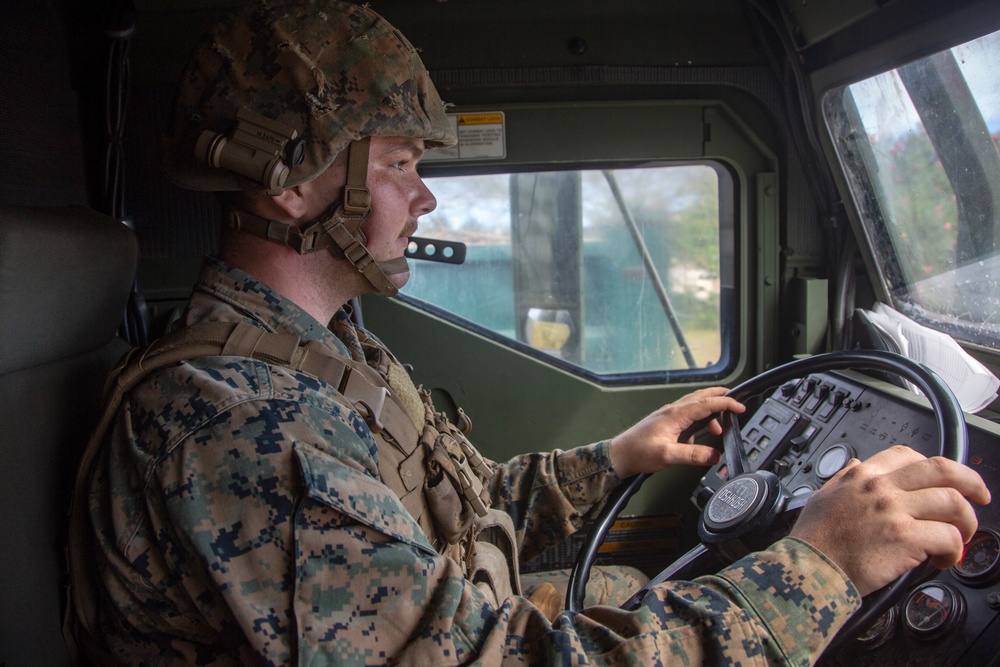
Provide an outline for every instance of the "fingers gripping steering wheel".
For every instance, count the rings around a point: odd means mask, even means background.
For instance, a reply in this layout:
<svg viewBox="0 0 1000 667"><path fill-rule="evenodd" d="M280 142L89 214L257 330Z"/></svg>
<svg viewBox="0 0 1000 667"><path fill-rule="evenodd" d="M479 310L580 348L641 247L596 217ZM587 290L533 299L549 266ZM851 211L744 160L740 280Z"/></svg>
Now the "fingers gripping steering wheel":
<svg viewBox="0 0 1000 667"><path fill-rule="evenodd" d="M721 559L725 565L736 558L725 558L726 544L753 542L753 536L765 535L772 540L785 535L811 494L791 495L781 484L777 476L766 470L753 471L747 458L737 418L730 413L722 415L724 459L729 471L727 483L706 502L699 524L701 543L670 565L621 606L628 611L637 607L652 586L670 579L688 579L705 573L705 568ZM940 455L965 464L967 459L968 437L963 412L951 389L928 368L906 357L888 352L868 351L844 351L807 357L768 371L737 386L728 393L741 402L791 380L819 372L850 369L887 371L905 378L921 389L931 404L936 421ZM571 611L582 610L586 583L598 550L615 519L648 476L641 474L625 480L613 491L582 545L569 581L566 608ZM856 636L895 603L910 586L931 571L926 562L885 587L866 596L860 609L845 625L831 643L831 647ZM688 430L692 434L701 424ZM766 543L753 548L765 548Z"/></svg>

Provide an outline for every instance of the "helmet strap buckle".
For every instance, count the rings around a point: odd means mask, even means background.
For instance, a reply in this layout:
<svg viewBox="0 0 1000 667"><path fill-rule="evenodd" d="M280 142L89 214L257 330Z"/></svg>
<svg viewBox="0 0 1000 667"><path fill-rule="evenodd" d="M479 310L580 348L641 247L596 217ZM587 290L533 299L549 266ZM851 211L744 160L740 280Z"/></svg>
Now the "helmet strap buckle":
<svg viewBox="0 0 1000 667"><path fill-rule="evenodd" d="M366 187L345 186L343 205L344 214L365 217L370 210L371 200L370 194Z"/></svg>

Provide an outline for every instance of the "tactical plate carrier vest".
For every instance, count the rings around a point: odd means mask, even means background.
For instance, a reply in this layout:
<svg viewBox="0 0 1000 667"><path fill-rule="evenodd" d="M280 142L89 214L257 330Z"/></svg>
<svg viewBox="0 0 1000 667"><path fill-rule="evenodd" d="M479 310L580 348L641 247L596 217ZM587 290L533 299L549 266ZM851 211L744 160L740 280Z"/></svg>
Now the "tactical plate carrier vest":
<svg viewBox="0 0 1000 667"><path fill-rule="evenodd" d="M145 348L132 350L109 375L105 387L106 409L84 453L76 481L70 521L71 544L89 545L86 491L96 460L125 394L158 367L205 356L240 356L284 366L315 376L335 389L338 401L364 418L378 446L380 478L396 494L438 552L456 561L468 579L496 606L508 597L521 593L515 532L510 515L491 508L486 485L493 470L466 438L472 424L460 409L461 429L435 410L428 392L414 386L406 371L384 346L358 330L368 365L340 356L316 341L303 341L296 335L271 333L251 324L218 322L193 325L166 335ZM70 584L64 631L73 654L105 655L97 625L97 596L89 551L79 547L69 553Z"/></svg>

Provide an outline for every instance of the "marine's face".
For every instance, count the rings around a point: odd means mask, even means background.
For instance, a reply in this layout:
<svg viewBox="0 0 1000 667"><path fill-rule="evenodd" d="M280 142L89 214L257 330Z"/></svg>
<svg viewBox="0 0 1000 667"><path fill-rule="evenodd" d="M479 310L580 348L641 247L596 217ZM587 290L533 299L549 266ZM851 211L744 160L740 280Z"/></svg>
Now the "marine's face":
<svg viewBox="0 0 1000 667"><path fill-rule="evenodd" d="M424 140L404 137L384 137L376 136L371 139L367 180L367 185L371 195L371 213L361 228L368 240L367 248L377 262L402 257L410 236L416 232L419 217L434 210L436 206L436 200L416 171L416 166L424 152ZM399 288L409 279L409 272L389 276L393 283Z"/></svg>

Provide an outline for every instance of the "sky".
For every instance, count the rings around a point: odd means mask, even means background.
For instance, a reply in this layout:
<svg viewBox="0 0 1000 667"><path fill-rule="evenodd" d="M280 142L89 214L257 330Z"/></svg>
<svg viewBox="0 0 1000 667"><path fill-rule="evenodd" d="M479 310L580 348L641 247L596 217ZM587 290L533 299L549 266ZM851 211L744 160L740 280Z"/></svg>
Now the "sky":
<svg viewBox="0 0 1000 667"><path fill-rule="evenodd" d="M851 85L851 90L865 126L870 135L878 135L884 138L893 138L918 128L921 124L898 75L894 71ZM952 52L978 104L991 134L1000 132L1000 72L995 64L1000 62L1000 30L963 45L953 48Z"/></svg>

